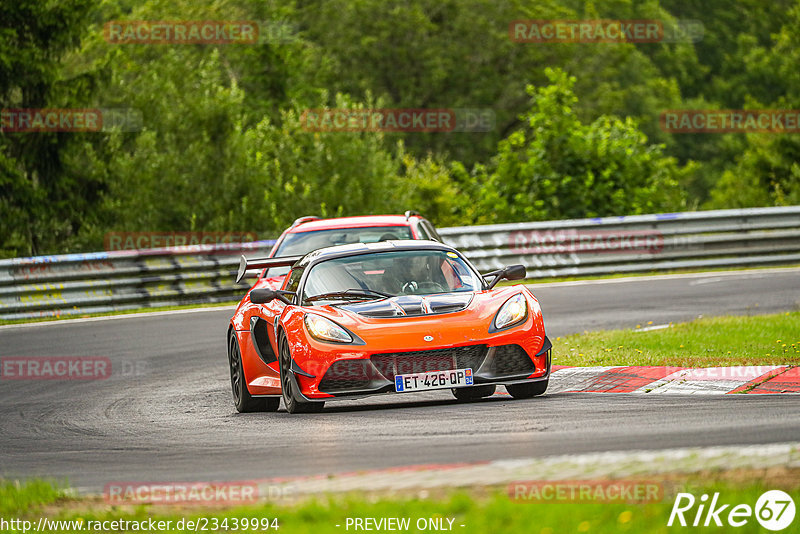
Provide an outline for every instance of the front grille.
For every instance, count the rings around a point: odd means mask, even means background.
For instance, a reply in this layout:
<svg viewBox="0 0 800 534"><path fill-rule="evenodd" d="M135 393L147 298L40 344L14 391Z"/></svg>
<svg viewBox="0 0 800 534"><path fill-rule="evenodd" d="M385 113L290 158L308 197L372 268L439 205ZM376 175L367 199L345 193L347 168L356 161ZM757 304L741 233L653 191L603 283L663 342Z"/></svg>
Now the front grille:
<svg viewBox="0 0 800 534"><path fill-rule="evenodd" d="M499 377L533 373L536 369L532 361L523 348L518 345L504 345L496 348L496 350L491 371L492 374Z"/></svg>
<svg viewBox="0 0 800 534"><path fill-rule="evenodd" d="M368 360L340 360L333 363L325 374L319 386L319 390L326 393L332 393L360 389L366 389L370 384L370 374L375 374L374 372L369 373L370 368Z"/></svg>
<svg viewBox="0 0 800 534"><path fill-rule="evenodd" d="M487 345L474 345L472 346L460 347L423 351L381 354L373 355L370 359L377 369L389 380L394 380L395 374L407 374L470 368L474 371L478 369L486 355Z"/></svg>

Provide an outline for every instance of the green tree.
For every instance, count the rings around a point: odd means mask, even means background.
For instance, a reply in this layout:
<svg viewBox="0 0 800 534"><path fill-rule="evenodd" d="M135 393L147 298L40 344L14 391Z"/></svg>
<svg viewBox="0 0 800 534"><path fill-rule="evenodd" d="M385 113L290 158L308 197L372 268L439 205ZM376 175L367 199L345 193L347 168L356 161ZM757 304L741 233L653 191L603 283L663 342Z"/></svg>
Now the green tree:
<svg viewBox="0 0 800 534"><path fill-rule="evenodd" d="M310 0L298 8L298 19L306 37L320 52L320 61L314 72L317 82L330 89L332 94L342 92L362 101L371 93L391 107L412 108L490 108L496 115L496 129L487 133L465 132L391 134L390 140L402 139L407 150L422 159L430 152L470 165L491 156L500 138L517 125L517 116L527 100L524 89L526 83L537 82L541 65L560 64L564 48L530 46L513 42L509 39L508 28L511 20L534 18L568 18L573 11L560 6L557 0L532 3L519 1L497 2L490 0L417 0L402 2L378 0Z"/></svg>
<svg viewBox="0 0 800 534"><path fill-rule="evenodd" d="M774 38L783 26L792 24L791 8L798 5L797 0L779 0L764 3L759 0L711 0L703 2L687 2L683 0L661 0L661 4L676 18L696 20L704 24L704 34L691 47L697 63L687 63L681 74L675 77L679 80L682 103L677 107L689 109L741 109L756 102L769 105L785 94L790 77L774 68L774 61L769 52L774 43ZM729 207L720 203L721 197L716 193L716 200L708 202L711 191L724 174L728 173L725 183L735 185L740 172L734 169L736 162L749 147L748 137L742 134L693 134L689 135L675 135L669 145L669 153L677 157L680 162L695 160L703 165L686 184L694 207ZM654 63L663 69L671 64L658 61ZM741 185L751 182L751 178L741 176ZM687 49L676 46L675 51Z"/></svg>
<svg viewBox="0 0 800 534"><path fill-rule="evenodd" d="M271 225L255 220L253 208L241 210L261 183L256 183L242 166L250 134L260 123L280 124L283 110L292 107L293 98L318 97L318 93L292 74L304 71L305 46L301 40L274 41L265 39L256 44L222 45L143 44L123 45L106 43L102 34L103 23L110 20L248 20L277 25L286 19L292 8L277 2L224 0L202 5L187 1L149 0L134 7L112 1L104 3L96 16L91 39L87 41L78 60L110 72L102 91L104 107L127 107L142 116L140 131L105 134L96 145L87 147L82 156L87 174L107 177L109 187L95 216L97 224L88 226L73 246L87 250L102 246L105 231L184 231L188 230L227 231L277 230Z"/></svg>
<svg viewBox="0 0 800 534"><path fill-rule="evenodd" d="M395 207L395 211L400 212L403 205L418 211L440 227L468 224L472 216L474 209L471 201L468 187L461 184L456 178L463 167L458 163L440 161L429 155L423 159L418 159L401 150L400 158L402 162L402 179L398 185L405 195L401 205Z"/></svg>
<svg viewBox="0 0 800 534"><path fill-rule="evenodd" d="M104 184L84 176L79 168L72 167L65 155L94 134L42 132L29 133L0 131L0 256L28 255L57 250L62 242L80 232L86 212L98 203ZM94 88L95 76L92 72L67 75L60 64L67 53L78 46L87 23L87 16L93 4L92 0L65 0L61 2L41 2L37 0L19 0L12 2L0 2L0 109L19 108L86 107Z"/></svg>
<svg viewBox="0 0 800 534"><path fill-rule="evenodd" d="M278 123L265 118L256 126L244 132L239 146L240 156L226 174L228 181L239 180L244 187L231 200L231 209L221 213L231 225L242 218L252 227L277 234L300 215L317 215L329 217L394 211L401 202L402 190L399 179L399 162L385 146L380 132L310 132L305 130L301 118L302 110L286 110ZM335 101L339 108L363 108L340 95Z"/></svg>
<svg viewBox="0 0 800 534"><path fill-rule="evenodd" d="M672 16L652 2L642 4L627 0L602 0L590 3L555 0L540 2L473 0L416 0L401 3L378 0L313 0L303 3L296 14L307 39L319 48L320 58L315 79L333 92L342 92L363 100L368 92L397 107L489 108L496 114L496 127L487 133L397 134L410 152L421 158L431 151L471 167L478 162L485 162L493 155L499 141L521 125L519 118L528 102L526 85L547 83L543 70L545 66L557 66L578 77L576 110L582 119L590 121L602 115L630 116L640 120L643 131L660 142L668 142L671 137L658 129L658 112L680 103L679 83L687 72L697 71L691 45L653 44L518 43L509 38L509 24L516 19L655 18L672 20Z"/></svg>
<svg viewBox="0 0 800 534"><path fill-rule="evenodd" d="M796 134L776 133L730 134L725 137L734 137L743 149L736 157L734 166L727 169L711 191L711 198L705 206L712 208L745 207L800 204L800 140ZM800 2L785 14L784 23L780 31L773 35L768 46L752 46L745 55L744 62L748 67L742 74L745 87L752 87L754 96L748 96L743 107L751 109L800 110L800 73L796 67L800 62L800 56L796 44L800 38Z"/></svg>
<svg viewBox="0 0 800 534"><path fill-rule="evenodd" d="M679 167L674 159L664 155L662 146L650 144L632 119L621 120L613 117L601 117L589 124L582 123L575 113L576 97L572 90L576 80L560 70L547 69L546 73L552 84L538 88L528 88L532 98L530 111L525 116L526 127L513 133L499 144L498 153L485 177L481 195L484 213L493 213L497 222L527 221L645 213L681 209L685 204L678 182L689 169Z"/></svg>

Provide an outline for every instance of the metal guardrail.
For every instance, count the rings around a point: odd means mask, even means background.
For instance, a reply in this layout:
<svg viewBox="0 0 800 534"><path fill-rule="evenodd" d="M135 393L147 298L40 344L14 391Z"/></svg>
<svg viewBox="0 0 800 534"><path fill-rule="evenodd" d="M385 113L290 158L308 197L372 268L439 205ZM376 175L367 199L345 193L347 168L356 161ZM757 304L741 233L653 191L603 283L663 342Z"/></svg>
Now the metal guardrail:
<svg viewBox="0 0 800 534"><path fill-rule="evenodd" d="M800 206L725 210L447 228L438 230L445 241L462 251L482 271L490 271L506 265L521 263L528 267L528 279L674 270L800 264ZM250 243L217 245L200 245L163 249L119 251L0 260L0 320L94 313L158 306L238 300L249 286L247 282L234 283L240 254L260 254L269 250L274 241L259 241Z"/></svg>
<svg viewBox="0 0 800 534"><path fill-rule="evenodd" d="M439 232L447 242L460 250L482 271L498 269L504 265L519 263L528 267L527 278L599 275L619 273L653 272L673 270L796 264L800 263L800 206L724 210L507 224L472 227L443 228Z"/></svg>
<svg viewBox="0 0 800 534"><path fill-rule="evenodd" d="M144 250L128 250L0 260L0 319L16 319L109 312L160 306L231 301L239 299L249 286L246 282L234 283L241 254L267 254L275 240L266 240L239 244L203 245Z"/></svg>

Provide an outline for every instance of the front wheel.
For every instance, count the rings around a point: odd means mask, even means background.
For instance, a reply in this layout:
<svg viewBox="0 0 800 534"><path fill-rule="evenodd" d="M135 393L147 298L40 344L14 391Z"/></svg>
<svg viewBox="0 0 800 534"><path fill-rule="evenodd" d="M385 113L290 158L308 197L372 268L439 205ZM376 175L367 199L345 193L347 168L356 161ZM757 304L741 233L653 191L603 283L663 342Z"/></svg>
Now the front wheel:
<svg viewBox="0 0 800 534"><path fill-rule="evenodd" d="M479 385L481 386L476 386L461 388L453 388L452 392L456 399L460 401L471 401L476 400L493 395L496 390L496 385Z"/></svg>
<svg viewBox="0 0 800 534"><path fill-rule="evenodd" d="M228 354L232 390L234 405L239 413L256 412L274 412L278 410L280 398L255 398L251 396L247 388L243 367L242 356L236 336L232 334L229 339Z"/></svg>
<svg viewBox="0 0 800 534"><path fill-rule="evenodd" d="M295 384L289 371L291 364L291 355L288 342L284 334L281 338L279 349L280 358L279 363L281 383L282 395L287 411L292 414L299 413L316 413L321 411L324 406L325 402L307 402L296 400L294 393Z"/></svg>
<svg viewBox="0 0 800 534"><path fill-rule="evenodd" d="M514 399L527 399L544 394L548 387L549 383L549 379L547 380L528 383L512 384L505 386L508 392Z"/></svg>

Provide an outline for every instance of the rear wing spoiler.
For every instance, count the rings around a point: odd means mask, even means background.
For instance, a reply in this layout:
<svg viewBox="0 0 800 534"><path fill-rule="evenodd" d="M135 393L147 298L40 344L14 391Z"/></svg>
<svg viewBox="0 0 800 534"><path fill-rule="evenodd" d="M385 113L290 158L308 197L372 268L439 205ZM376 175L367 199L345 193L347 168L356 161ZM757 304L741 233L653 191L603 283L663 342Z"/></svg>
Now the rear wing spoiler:
<svg viewBox="0 0 800 534"><path fill-rule="evenodd" d="M270 257L252 258L249 259L242 255L240 261L236 281L238 284L245 276L247 271L252 270L276 267L291 267L304 256L291 256L271 258Z"/></svg>

